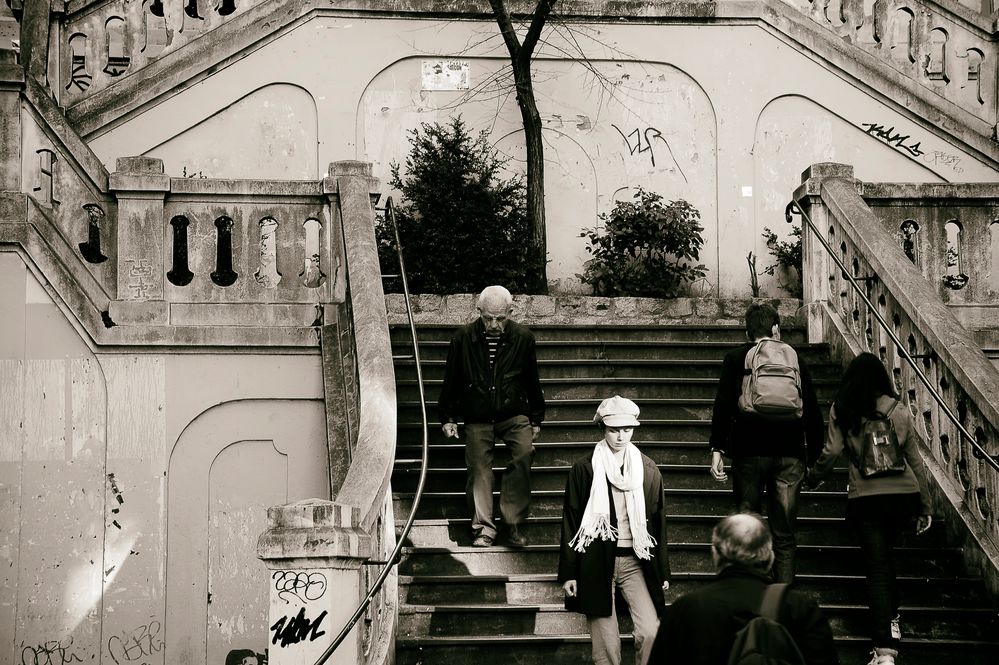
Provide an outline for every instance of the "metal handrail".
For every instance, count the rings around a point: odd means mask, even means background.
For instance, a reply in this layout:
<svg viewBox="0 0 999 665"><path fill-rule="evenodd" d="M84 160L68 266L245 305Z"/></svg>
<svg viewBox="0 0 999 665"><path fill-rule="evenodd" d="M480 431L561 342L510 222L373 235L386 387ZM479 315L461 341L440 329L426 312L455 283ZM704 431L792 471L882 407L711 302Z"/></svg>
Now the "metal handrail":
<svg viewBox="0 0 999 665"><path fill-rule="evenodd" d="M403 545L413 524L422 495L428 470L428 433L429 429L421 363L416 331L398 227L392 198L388 196L385 207L386 219L392 224L400 270L400 274L413 347L423 427L421 470L411 510L393 551L384 563L384 567L376 580L349 620L337 636L316 661L314 665L324 665L347 636L367 609L374 597L380 590L398 559ZM376 562L369 560L368 564Z"/></svg>
<svg viewBox="0 0 999 665"><path fill-rule="evenodd" d="M999 472L999 461L987 452L968 431L947 405L917 364L914 359L873 304L866 295L840 259L811 219L798 204L797 200L793 200L785 207L785 220L790 224L792 214L799 214L808 225L816 238L821 244L860 297L894 343L896 347L945 414L972 445L974 458L985 460L994 471Z"/></svg>

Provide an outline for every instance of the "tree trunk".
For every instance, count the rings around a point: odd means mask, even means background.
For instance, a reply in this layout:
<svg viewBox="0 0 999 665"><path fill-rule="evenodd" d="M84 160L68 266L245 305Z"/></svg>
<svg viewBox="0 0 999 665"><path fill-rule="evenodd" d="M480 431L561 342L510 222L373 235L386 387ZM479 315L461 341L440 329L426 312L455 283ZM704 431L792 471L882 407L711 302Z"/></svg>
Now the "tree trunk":
<svg viewBox="0 0 999 665"><path fill-rule="evenodd" d="M526 149L527 208L530 230L531 273L529 277L529 288L534 293L544 294L548 292L546 268L547 259L544 184L544 155L541 118L537 106L533 90L530 58L513 62L513 69L518 103L522 116Z"/></svg>

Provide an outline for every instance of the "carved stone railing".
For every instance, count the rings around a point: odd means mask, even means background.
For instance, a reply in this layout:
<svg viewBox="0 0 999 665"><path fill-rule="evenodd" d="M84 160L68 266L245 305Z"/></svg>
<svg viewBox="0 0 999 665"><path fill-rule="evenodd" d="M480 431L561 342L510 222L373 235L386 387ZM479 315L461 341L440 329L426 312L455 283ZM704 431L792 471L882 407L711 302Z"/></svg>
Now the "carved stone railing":
<svg viewBox="0 0 999 665"><path fill-rule="evenodd" d="M947 407L991 457L999 453L999 373L980 351L970 333L959 323L940 296L938 286L925 280L905 254L896 234L887 232L861 196L863 185L854 179L852 167L836 164L818 164L807 170L794 197L883 318L928 379ZM949 534L960 542L968 566L983 576L993 595L999 591L999 474L959 431L923 383L819 241L810 225L803 225L804 297L808 313L809 341L827 341L844 363L862 350L877 354L890 370L921 431L930 491L936 514L945 516Z"/></svg>
<svg viewBox="0 0 999 665"><path fill-rule="evenodd" d="M996 89L999 53L995 41L994 18L952 0L877 0L867 11L865 0L811 0L807 12L811 19L890 66L902 75L918 83L992 126L996 124Z"/></svg>
<svg viewBox="0 0 999 665"><path fill-rule="evenodd" d="M904 253L936 290L941 299L950 305L955 316L969 329L999 328L999 228L999 186L991 183L957 184L905 184L863 183L861 192L864 199L889 233L897 237Z"/></svg>

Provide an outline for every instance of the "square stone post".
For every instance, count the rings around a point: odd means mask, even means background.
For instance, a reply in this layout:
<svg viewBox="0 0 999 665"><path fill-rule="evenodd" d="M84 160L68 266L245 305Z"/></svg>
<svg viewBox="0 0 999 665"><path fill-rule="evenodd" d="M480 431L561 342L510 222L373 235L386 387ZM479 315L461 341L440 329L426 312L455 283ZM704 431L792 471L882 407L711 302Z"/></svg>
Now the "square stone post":
<svg viewBox="0 0 999 665"><path fill-rule="evenodd" d="M124 301L138 301L163 300L165 267L164 258L165 235L164 206L165 195L170 189L170 178L165 174L162 159L143 157L126 157L117 159L115 172L110 175L109 185L118 200L118 227L117 240L118 274L117 287L118 299Z"/></svg>
<svg viewBox="0 0 999 665"><path fill-rule="evenodd" d="M803 300L807 318L807 339L809 343L824 342L824 312L832 295L829 291L829 272L834 264L828 253L807 223L802 218ZM823 179L835 177L853 179L854 172L851 166L833 163L819 163L811 166L802 173L802 185L795 190L794 197L804 214L808 216L824 239L828 240L829 216L828 208L820 202Z"/></svg>
<svg viewBox="0 0 999 665"><path fill-rule="evenodd" d="M359 509L319 499L311 499L268 509L269 529L258 539L258 556L268 568L269 610L268 658L270 665L312 665L338 635L356 609L363 595L361 564L371 556L372 538L359 527ZM356 625L327 662L333 665L357 665L362 660L360 626Z"/></svg>

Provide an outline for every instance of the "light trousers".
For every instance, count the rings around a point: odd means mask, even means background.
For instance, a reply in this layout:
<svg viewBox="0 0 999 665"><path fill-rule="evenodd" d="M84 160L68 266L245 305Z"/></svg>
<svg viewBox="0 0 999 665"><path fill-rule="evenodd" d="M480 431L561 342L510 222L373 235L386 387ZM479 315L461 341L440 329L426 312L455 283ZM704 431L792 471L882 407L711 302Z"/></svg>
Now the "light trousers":
<svg viewBox="0 0 999 665"><path fill-rule="evenodd" d="M528 416L516 416L496 423L465 423L465 459L468 472L466 487L466 494L472 516L472 530L474 534L496 538L497 530L493 515L493 492L494 482L493 465L494 451L497 441L503 441L510 451L510 460L503 474L500 495L500 513L505 523L510 527L518 526L528 515L531 489L530 480L531 464L534 456L533 433Z"/></svg>
<svg viewBox="0 0 999 665"><path fill-rule="evenodd" d="M616 557L615 562L612 589L619 588L629 608L633 623L633 631L635 642L636 665L647 665L659 626L660 621L647 587L638 558L633 555ZM608 617L596 617L588 619L592 643L592 660L597 665L621 665L621 641L616 610L612 601L612 614Z"/></svg>

